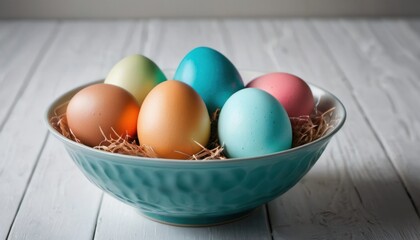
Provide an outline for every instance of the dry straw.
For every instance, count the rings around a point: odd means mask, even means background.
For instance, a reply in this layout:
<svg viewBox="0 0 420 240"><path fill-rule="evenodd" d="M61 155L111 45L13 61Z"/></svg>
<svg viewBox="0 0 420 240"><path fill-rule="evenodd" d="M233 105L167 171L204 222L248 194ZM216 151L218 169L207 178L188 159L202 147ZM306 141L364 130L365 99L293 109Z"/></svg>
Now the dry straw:
<svg viewBox="0 0 420 240"><path fill-rule="evenodd" d="M315 113L309 116L292 117L290 119L292 127L293 139L292 147L300 146L318 139L323 136L327 133L335 126L336 120L334 113L335 108L331 108L325 112L321 112L315 109Z"/></svg>
<svg viewBox="0 0 420 240"><path fill-rule="evenodd" d="M316 109L312 115L290 118L293 134L293 142L292 147L300 146L318 139L326 134L335 126L336 120L334 108L332 108L324 112L321 112ZM135 156L157 158L156 154L150 146L139 144L134 140L130 140L129 136L121 137L108 137L102 132L104 139L99 146L93 148L109 152ZM201 151L191 156L187 154L187 159L192 160L226 159L227 158L224 154L224 147L218 142L217 129L218 117L220 112L219 109L212 115L211 128L211 133L210 142L207 146L203 146L197 142L196 142L202 149ZM72 140L80 143L80 142L68 126L64 109L66 108L68 103L64 103L55 109L55 116L51 117L50 122L53 127L65 137ZM116 132L114 136L118 136Z"/></svg>
<svg viewBox="0 0 420 240"><path fill-rule="evenodd" d="M51 126L55 129L65 137L76 142L80 143L80 141L74 134L68 126L66 115L66 112L65 114L67 108L68 102L66 102L54 108L54 116L50 118L50 122Z"/></svg>
<svg viewBox="0 0 420 240"><path fill-rule="evenodd" d="M124 137L118 136L118 134L112 129L114 131L114 135L119 137L106 137L101 128L100 130L105 139L98 145L93 148L114 153L118 153L128 155L145 157L156 158L157 156L152 147L141 144L137 144L136 140L130 140L129 134Z"/></svg>

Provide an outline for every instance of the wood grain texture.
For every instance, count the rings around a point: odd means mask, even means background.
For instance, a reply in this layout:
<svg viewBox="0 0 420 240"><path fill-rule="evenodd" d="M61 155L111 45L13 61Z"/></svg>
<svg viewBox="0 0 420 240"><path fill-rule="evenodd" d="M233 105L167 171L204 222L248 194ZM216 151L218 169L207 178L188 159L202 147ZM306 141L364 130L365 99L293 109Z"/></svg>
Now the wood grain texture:
<svg viewBox="0 0 420 240"><path fill-rule="evenodd" d="M418 160L420 140L420 112L413 109L418 109L420 86L419 78L420 74L420 45L420 36L413 32L406 22L396 21L387 21L355 22L342 21L338 24L334 24L333 32L349 39L348 44L339 46L335 44L329 44L331 51L345 74L351 86L353 93L370 124L371 124L382 144L384 149L403 180L418 209L420 209L420 177L418 173L420 169L420 164ZM345 62L341 60L344 54L353 60L350 62ZM331 39L332 35L324 34L325 39ZM318 27L324 29L328 26L323 25Z"/></svg>
<svg viewBox="0 0 420 240"><path fill-rule="evenodd" d="M46 22L41 24L37 24L21 22L0 22L0 100L2 104L0 111L0 210L0 239L4 239L7 235L14 218L19 205L38 152L42 145L44 140L46 131L44 129L42 134L34 138L38 140L37 144L29 144L23 131L31 127L26 123L26 128L22 128L19 124L24 124L25 110L17 117L19 108L15 109L21 99L21 94L24 93L31 76L38 65L41 57L45 54L44 46L46 46L49 36L55 36L54 30L56 23L52 22ZM20 141L25 149L26 153L22 151L21 147L16 146ZM20 108L29 108L30 106L22 102ZM34 41L26 41L31 37ZM41 111L41 105L37 109Z"/></svg>
<svg viewBox="0 0 420 240"><path fill-rule="evenodd" d="M47 132L44 121L44 113L48 104L58 95L74 87L105 75L109 68L120 58L121 50L128 33L128 24L124 22L67 22L61 24L56 38L50 43L50 47L43 59L39 59L40 63L29 83L26 90L19 100L0 137L0 143L8 150L2 158L2 187L1 192L10 198L8 202L1 204L2 212L8 215L14 215L18 211L12 228L9 235L9 239L89 239L93 234L101 193L83 178L74 164L70 160L60 143L55 141L46 141ZM32 176L33 167L37 167Z"/></svg>
<svg viewBox="0 0 420 240"><path fill-rule="evenodd" d="M102 192L89 182L75 166L69 156L66 155L60 142L55 140L51 135L48 139L28 189L25 195L12 229L8 239L91 239L94 231L97 213L99 209Z"/></svg>
<svg viewBox="0 0 420 240"><path fill-rule="evenodd" d="M217 32L217 22L209 20L210 21L199 20L195 21L185 20L151 20L147 25L147 40L144 45L143 52L146 56L150 56L158 65L165 69L171 69L175 70L178 65L186 54L195 47L204 46L209 46L218 49L224 50L223 42L221 37ZM172 76L168 76L170 79Z"/></svg>
<svg viewBox="0 0 420 240"><path fill-rule="evenodd" d="M302 181L290 191L271 203L269 207L274 239L352 239L418 238L420 233L419 220L410 201L405 192L404 188L370 126L366 123L358 104L349 92L345 77L325 49L324 43L320 41L316 31L309 27L307 22L295 21L265 21L260 24L243 25L227 23L233 43L229 49L238 53L233 59L239 66L243 61L247 65L252 65L252 59L246 58L237 43L246 37L255 46L259 46L260 54L268 57L265 61L268 65L275 64L277 71L287 71L298 75L311 82L326 88L338 96L344 103L349 114L345 128L332 142L316 165ZM330 39L337 44L347 40Z"/></svg>
<svg viewBox="0 0 420 240"><path fill-rule="evenodd" d="M55 34L56 22L45 22L41 24L37 24L29 22L0 22L0 57L0 84L0 101L2 106L0 109L0 133L5 122L10 115L12 109L25 88L27 84L38 64L37 60L41 58L47 48L47 44Z"/></svg>
<svg viewBox="0 0 420 240"><path fill-rule="evenodd" d="M386 150L405 183L408 191L416 205L418 215L420 208L420 177L418 173L420 170L420 162L418 161L420 153L418 147L420 144L420 113L414 109L419 109L420 91L420 84L419 80L420 74L420 34L420 21L412 21L410 26L406 21L380 21L378 22L369 22L367 27L374 35L368 34L367 37L372 38L379 44L382 49L383 53L377 55L387 63L381 65L386 69L392 68L396 70L392 74L386 73L386 80L376 80L381 82L382 94L381 99L385 100L387 106L390 101L389 108L394 116L395 121L383 121L383 113L378 108L368 104L365 112L369 112L368 116L379 137L383 143ZM362 98L367 98L366 91L362 91ZM365 31L360 32L365 35Z"/></svg>
<svg viewBox="0 0 420 240"><path fill-rule="evenodd" d="M123 204L113 199L109 195L104 195L104 200L100 211L95 235L95 239L245 239L271 239L267 218L264 208L260 208L248 217L235 223L215 227L193 228L186 228L174 227L154 222L139 215L134 209ZM185 21L169 21L153 20L145 24L138 24L134 31L132 39L125 50L127 54L134 52L142 53L148 56L164 69L175 69L185 54L189 51L198 46L204 45L211 46L217 49L226 49L218 29L217 21L199 21L195 22ZM166 76L170 78L173 76Z"/></svg>
<svg viewBox="0 0 420 240"><path fill-rule="evenodd" d="M346 156L341 164L345 164L350 182L347 192L353 195L353 200L347 208L339 207L341 203L345 203L346 197L335 202L332 209L342 211L341 218L334 220L339 222L345 220L350 221L347 229L333 223L332 233L344 230L341 234L346 237L377 238L419 238L418 218L410 201L406 194L403 184L394 170L388 156L383 151L381 144L376 138L376 134L365 121L366 114L360 106L356 96L351 94L351 88L348 84L348 76L342 73L341 65L334 64L341 61L345 65L351 64L346 54L339 59L334 59L326 46L333 44L342 46L350 41L338 33L333 33L332 29L324 29L334 37L323 43L320 36L325 36L325 32L318 32L305 23L300 22L291 26L302 51L300 55L294 53L294 56L302 56L301 63L305 63L299 67L307 80L313 79L327 87L331 86L333 90L344 102L347 108L349 115L348 121L342 135L338 135L337 146L331 147L333 156ZM326 220L331 218L330 212L325 215ZM354 231L353 225L358 226L359 231ZM354 217L361 218L353 223ZM338 179L345 176L343 173ZM353 185L354 191L352 191L351 185ZM356 203L360 200L360 205ZM292 65L296 66L298 62ZM337 160L333 158L338 165Z"/></svg>
<svg viewBox="0 0 420 240"><path fill-rule="evenodd" d="M218 226L210 227L188 228L171 226L149 220L142 216L133 208L118 201L111 197L104 195L104 199L98 222L97 231L95 235L95 239L158 239L166 240L179 239L187 240L204 239L218 239L222 240L235 239L271 239L268 228L264 220L266 217L264 209L260 208L250 214L251 215L242 220L232 223Z"/></svg>
<svg viewBox="0 0 420 240"><path fill-rule="evenodd" d="M265 73L277 71L279 70L275 62L272 61L270 49L274 38L269 38L264 31L261 25L261 21L247 20L229 20L227 21L221 21L219 24L221 34L227 46L223 49L223 53L232 61L237 68L246 70L259 71Z"/></svg>

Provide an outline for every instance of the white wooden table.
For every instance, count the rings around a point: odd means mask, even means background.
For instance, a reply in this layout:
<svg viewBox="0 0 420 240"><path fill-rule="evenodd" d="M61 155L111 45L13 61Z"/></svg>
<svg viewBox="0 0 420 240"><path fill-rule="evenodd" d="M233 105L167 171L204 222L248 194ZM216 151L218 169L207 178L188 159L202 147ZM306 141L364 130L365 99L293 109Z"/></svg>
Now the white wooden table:
<svg viewBox="0 0 420 240"><path fill-rule="evenodd" d="M235 239L420 239L420 20L333 20L245 20L154 20L101 21L0 21L0 239ZM348 112L348 119L343 129L332 141L313 169L291 190L241 221L216 227L184 228L163 225L143 218L129 207L104 194L90 183L75 166L59 142L48 134L43 119L47 105L56 97L69 89L105 76L115 62L127 54L141 53L151 58L163 68L174 68L188 51L199 45L214 47L228 56L238 68L265 71L285 71L293 73L336 94L344 103Z"/></svg>

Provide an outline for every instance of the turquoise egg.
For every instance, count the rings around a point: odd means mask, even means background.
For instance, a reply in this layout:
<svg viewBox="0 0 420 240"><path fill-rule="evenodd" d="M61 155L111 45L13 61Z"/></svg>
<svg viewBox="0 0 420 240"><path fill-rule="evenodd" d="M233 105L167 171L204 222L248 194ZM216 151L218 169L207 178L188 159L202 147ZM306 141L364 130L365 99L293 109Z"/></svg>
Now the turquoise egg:
<svg viewBox="0 0 420 240"><path fill-rule="evenodd" d="M221 53L213 49L206 47L198 47L189 52L183 59L179 65L174 76L174 79L184 82L191 86L193 89L197 91L204 101L210 113L213 113L217 108L221 109L226 101L232 94L241 89L244 88L244 84L238 71L232 63Z"/></svg>
<svg viewBox="0 0 420 240"><path fill-rule="evenodd" d="M226 153L230 158L253 157L268 154L288 149L292 146L292 131L291 124L286 111L280 103L271 95L259 89L250 88L246 88L235 93L228 99L221 111L218 123L218 133L220 142L224 145Z"/></svg>

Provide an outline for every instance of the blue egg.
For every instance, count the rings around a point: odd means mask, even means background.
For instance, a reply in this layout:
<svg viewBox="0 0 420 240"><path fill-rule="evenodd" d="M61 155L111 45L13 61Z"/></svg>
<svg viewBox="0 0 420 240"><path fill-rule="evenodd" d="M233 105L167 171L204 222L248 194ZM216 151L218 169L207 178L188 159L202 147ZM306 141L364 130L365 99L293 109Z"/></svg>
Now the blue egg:
<svg viewBox="0 0 420 240"><path fill-rule="evenodd" d="M292 130L290 121L286 111L280 103L272 96L266 92L259 89L251 88L246 88L235 93L228 99L221 111L218 123L218 133L220 142L224 145L226 153L230 158L253 157L268 154L288 149L292 146Z"/></svg>
<svg viewBox="0 0 420 240"><path fill-rule="evenodd" d="M179 65L173 78L186 83L198 92L204 101L210 114L214 112L217 108L221 109L226 101L232 94L241 89L244 88L244 84L238 71L232 63L222 54L215 50L207 47L198 47L189 52L183 59Z"/></svg>

